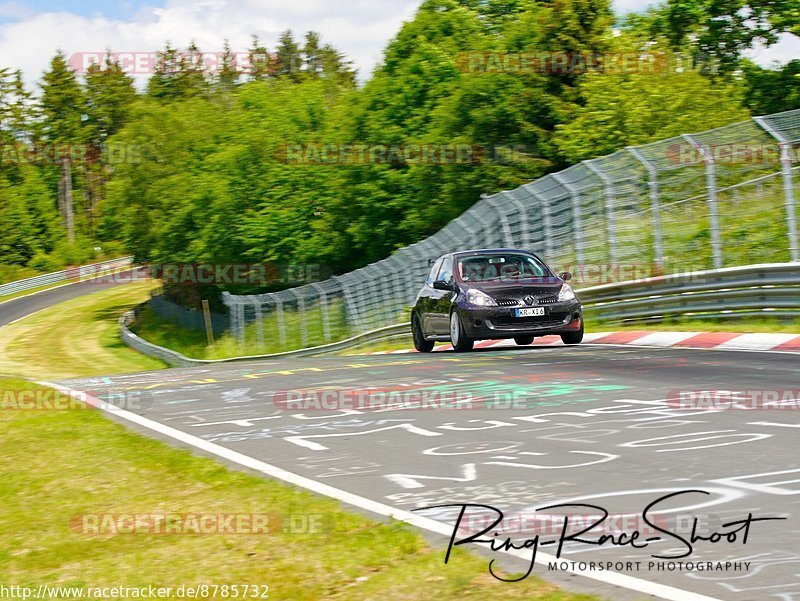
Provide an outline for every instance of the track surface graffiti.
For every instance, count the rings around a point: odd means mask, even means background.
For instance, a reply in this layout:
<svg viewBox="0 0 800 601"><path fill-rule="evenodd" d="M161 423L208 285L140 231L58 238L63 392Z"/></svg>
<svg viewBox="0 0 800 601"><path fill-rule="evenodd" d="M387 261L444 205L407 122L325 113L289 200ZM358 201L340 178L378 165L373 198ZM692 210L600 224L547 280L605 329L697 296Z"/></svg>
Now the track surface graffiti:
<svg viewBox="0 0 800 601"><path fill-rule="evenodd" d="M340 358L261 362L73 381L69 385L86 390L151 391L153 402L145 412L149 418L308 477L324 480L342 489L406 510L450 503L480 503L498 507L508 515L534 515L536 507L568 501L601 505L618 516L638 516L647 503L671 491L702 488L709 495L686 497L661 509L665 520L689 529L692 517L700 517L708 529L752 513L789 517L780 526L755 529L747 545L697 545L692 560L752 562L747 572L639 572L632 575L723 599L739 600L800 601L800 463L794 451L800 418L795 412L688 410L668 406L664 395L674 388L773 388L794 386L797 357L743 353L585 347L544 352L535 349L459 355L444 353L431 356ZM290 388L339 392L351 390L465 392L477 400L512 394L536 401L526 406L497 406L469 410L411 410L391 403L376 409L292 410L275 405L275 395ZM563 557L647 561L651 552L668 552L675 542L664 541L647 550L567 544ZM424 516L453 524L459 512L451 507L425 512Z"/></svg>

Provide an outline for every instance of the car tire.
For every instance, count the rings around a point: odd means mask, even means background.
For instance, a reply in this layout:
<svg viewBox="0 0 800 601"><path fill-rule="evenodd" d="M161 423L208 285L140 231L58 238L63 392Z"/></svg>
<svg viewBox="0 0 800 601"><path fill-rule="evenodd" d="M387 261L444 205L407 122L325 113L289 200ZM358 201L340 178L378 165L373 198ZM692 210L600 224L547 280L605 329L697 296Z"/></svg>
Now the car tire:
<svg viewBox="0 0 800 601"><path fill-rule="evenodd" d="M456 311L452 311L450 319L450 329L451 343L455 351L460 352L470 351L473 348L474 340L466 336L462 321L459 315Z"/></svg>
<svg viewBox="0 0 800 601"><path fill-rule="evenodd" d="M583 339L584 334L584 330L583 321L579 331L561 334L561 338L564 344L569 345L576 345L581 343Z"/></svg>
<svg viewBox="0 0 800 601"><path fill-rule="evenodd" d="M430 341L425 339L418 316L414 315L412 318L412 333L414 345L415 348L418 352L427 353L432 351L434 347L434 341Z"/></svg>
<svg viewBox="0 0 800 601"><path fill-rule="evenodd" d="M522 346L529 345L533 342L534 338L533 336L520 336L518 337L514 337L514 340L516 344Z"/></svg>

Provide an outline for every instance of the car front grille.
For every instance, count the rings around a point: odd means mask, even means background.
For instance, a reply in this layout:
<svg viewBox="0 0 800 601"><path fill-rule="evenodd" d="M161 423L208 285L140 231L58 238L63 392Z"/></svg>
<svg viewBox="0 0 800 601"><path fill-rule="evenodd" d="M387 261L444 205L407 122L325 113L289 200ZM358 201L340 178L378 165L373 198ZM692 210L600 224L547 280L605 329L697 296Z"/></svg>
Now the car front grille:
<svg viewBox="0 0 800 601"><path fill-rule="evenodd" d="M498 306L527 306L524 299L511 299L509 298L495 299ZM557 295L550 295L548 296L536 296L537 300L533 305L533 306L559 303Z"/></svg>
<svg viewBox="0 0 800 601"><path fill-rule="evenodd" d="M514 299L496 299L496 302L498 306L516 306L520 304L520 302Z"/></svg>
<svg viewBox="0 0 800 601"><path fill-rule="evenodd" d="M544 316L521 317L519 318L512 316L496 316L491 319L492 324L498 327L529 326L533 326L545 328L548 327L556 327L563 324L568 315L567 313L555 313Z"/></svg>

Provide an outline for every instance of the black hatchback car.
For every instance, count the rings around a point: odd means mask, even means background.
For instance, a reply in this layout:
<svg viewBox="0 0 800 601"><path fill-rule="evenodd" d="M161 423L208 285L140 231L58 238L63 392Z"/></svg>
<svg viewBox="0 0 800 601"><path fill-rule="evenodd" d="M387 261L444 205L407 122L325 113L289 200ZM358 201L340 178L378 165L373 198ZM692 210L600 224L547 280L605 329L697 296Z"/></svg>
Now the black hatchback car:
<svg viewBox="0 0 800 601"><path fill-rule="evenodd" d="M584 329L581 304L567 282L571 277L570 273L555 274L535 253L511 249L483 249L450 253L433 260L428 278L417 296L410 318L415 348L421 352L431 352L436 341L450 341L456 351L471 351L474 340L512 338L520 345L530 344L536 336L560 335L565 344L579 344L583 338Z"/></svg>

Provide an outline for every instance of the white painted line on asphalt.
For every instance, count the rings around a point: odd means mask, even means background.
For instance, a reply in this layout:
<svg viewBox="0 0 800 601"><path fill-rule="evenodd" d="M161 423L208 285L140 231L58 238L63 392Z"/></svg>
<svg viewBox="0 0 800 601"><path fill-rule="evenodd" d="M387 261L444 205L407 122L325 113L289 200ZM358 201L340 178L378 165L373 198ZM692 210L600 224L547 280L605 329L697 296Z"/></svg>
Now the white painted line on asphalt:
<svg viewBox="0 0 800 601"><path fill-rule="evenodd" d="M47 386L66 394L82 394L88 404L125 420L226 460L275 478L376 514L392 518L449 538L453 533L453 528L446 524L351 493L294 473L192 435L142 416L120 409L84 392L51 382L39 381L40 385ZM574 574L601 582L658 597L668 601L723 601L716 598L649 581L644 579L613 572L596 573L587 571L566 569L559 572ZM530 562L530 554L520 548L502 552ZM554 556L538 552L536 563L543 565L560 560Z"/></svg>

